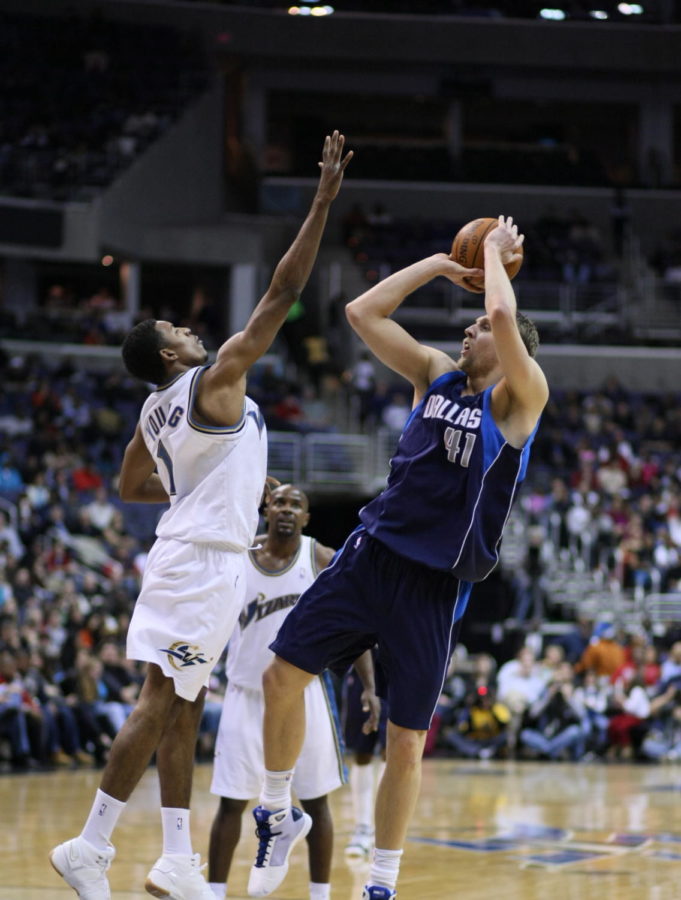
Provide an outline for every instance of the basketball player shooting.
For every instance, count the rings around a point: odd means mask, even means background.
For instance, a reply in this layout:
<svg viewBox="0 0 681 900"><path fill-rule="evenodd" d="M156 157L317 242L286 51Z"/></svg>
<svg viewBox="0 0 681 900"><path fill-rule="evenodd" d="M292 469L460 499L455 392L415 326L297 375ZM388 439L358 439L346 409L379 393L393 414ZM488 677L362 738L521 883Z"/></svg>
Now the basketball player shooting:
<svg viewBox="0 0 681 900"><path fill-rule="evenodd" d="M157 539L150 552L127 638L127 657L148 662L147 673L137 705L115 740L88 818L80 835L52 849L51 864L82 900L110 900L107 872L116 853L110 841L114 826L155 751L161 791L163 852L147 876L145 888L151 895L172 900L215 900L191 846L189 810L196 739L208 678L234 628L243 605L246 576L246 555L255 535L266 474L267 440L263 417L257 405L246 395L246 371L266 352L306 284L315 261L331 203L337 195L352 152L343 157L344 137L336 131L324 141L319 182L311 208L292 244L278 264L269 287L241 332L232 335L219 349L215 363L207 366L207 351L190 329L151 319L139 324L127 335L121 352L130 374L159 386L146 400L134 435L125 452L120 477L120 494L126 502L170 502L157 527Z"/></svg>
<svg viewBox="0 0 681 900"><path fill-rule="evenodd" d="M347 305L347 315L352 327L379 359L413 385L413 409L399 441L385 490L360 511L360 524L329 567L301 597L270 646L277 656L263 675L266 711L264 726L266 775L255 816L260 845L249 883L250 896L270 895L286 874L290 849L306 828L305 813L291 807L290 780L305 732L303 691L308 682L326 667L344 671L352 659L377 642L381 694L388 702L387 766L378 791L375 814L375 851L363 900L394 899L403 845L418 796L425 739L473 583L485 579L497 563L499 545L509 510L526 472L530 448L549 392L546 379L534 357L539 342L535 326L517 311L514 293L505 267L519 254L523 239L512 220L501 218L484 242L484 270L463 268L442 252L396 272ZM456 284L485 275L485 311L465 330L461 352L456 362L440 350L420 344L390 317L410 293L441 275Z"/></svg>

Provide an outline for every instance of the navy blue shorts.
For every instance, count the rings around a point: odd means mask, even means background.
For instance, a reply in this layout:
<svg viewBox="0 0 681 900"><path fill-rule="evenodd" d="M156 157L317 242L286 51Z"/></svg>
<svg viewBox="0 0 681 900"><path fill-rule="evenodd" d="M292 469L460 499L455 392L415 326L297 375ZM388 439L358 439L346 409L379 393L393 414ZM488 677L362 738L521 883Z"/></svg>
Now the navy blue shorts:
<svg viewBox="0 0 681 900"><path fill-rule="evenodd" d="M355 670L351 669L347 674L342 684L341 721L345 746L349 750L358 754L371 755L384 749L386 745L386 730L388 715L388 707L385 699L381 704L381 712L377 731L366 734L362 730L368 714L362 710L361 697L363 690L362 682Z"/></svg>
<svg viewBox="0 0 681 900"><path fill-rule="evenodd" d="M316 676L328 667L341 676L364 651L378 645L377 685L380 694L388 703L390 721L399 726L417 730L428 730L443 684L458 630L454 613L465 608L471 585L457 580L449 573L433 570L395 554L360 528L352 533L332 562L302 595L285 620L270 648L286 661Z"/></svg>

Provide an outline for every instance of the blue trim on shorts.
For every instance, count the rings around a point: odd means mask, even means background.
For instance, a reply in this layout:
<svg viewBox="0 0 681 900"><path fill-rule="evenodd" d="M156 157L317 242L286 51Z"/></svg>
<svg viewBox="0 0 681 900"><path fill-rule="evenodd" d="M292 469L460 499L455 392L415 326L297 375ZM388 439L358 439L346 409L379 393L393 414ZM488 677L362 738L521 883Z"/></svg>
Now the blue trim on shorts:
<svg viewBox="0 0 681 900"><path fill-rule="evenodd" d="M346 784L349 778L348 771L344 761L345 749L334 685L329 671L325 671L320 674L319 679L325 696L335 742L338 765L339 776L342 784Z"/></svg>

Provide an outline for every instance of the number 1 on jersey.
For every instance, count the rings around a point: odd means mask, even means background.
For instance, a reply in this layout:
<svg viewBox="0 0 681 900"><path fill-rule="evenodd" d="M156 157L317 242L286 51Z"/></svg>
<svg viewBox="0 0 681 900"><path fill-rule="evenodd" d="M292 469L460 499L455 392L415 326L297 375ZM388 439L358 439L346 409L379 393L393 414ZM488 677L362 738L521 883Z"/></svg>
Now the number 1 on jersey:
<svg viewBox="0 0 681 900"><path fill-rule="evenodd" d="M160 439L157 446L157 456L160 461L162 461L167 472L169 483L169 495L175 495L176 491L174 479L172 460L168 451Z"/></svg>
<svg viewBox="0 0 681 900"><path fill-rule="evenodd" d="M447 457L449 461L456 462L460 449L462 433L462 429L455 429L448 427L444 433L444 442L448 452ZM463 450L459 461L462 467L468 467L473 449L476 439L476 435L471 432L466 432Z"/></svg>

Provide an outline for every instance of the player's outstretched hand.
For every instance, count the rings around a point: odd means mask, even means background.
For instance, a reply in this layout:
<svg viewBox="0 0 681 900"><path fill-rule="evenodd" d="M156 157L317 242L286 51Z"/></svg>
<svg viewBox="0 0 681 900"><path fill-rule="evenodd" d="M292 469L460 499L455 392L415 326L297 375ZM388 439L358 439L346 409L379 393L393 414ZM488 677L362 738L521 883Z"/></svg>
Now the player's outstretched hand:
<svg viewBox="0 0 681 900"><path fill-rule="evenodd" d="M363 734L369 734L378 730L381 708L381 702L378 696L372 691L364 689L361 695L361 705L363 713L369 713L362 727Z"/></svg>
<svg viewBox="0 0 681 900"><path fill-rule="evenodd" d="M524 235L518 233L518 226L513 222L513 218L499 215L498 226L490 231L485 239L485 245L489 245L497 248L503 265L506 266L522 258L520 250L524 241Z"/></svg>
<svg viewBox="0 0 681 900"><path fill-rule="evenodd" d="M322 156L322 161L318 164L321 170L318 191L318 196L329 203L336 197L342 182L344 171L354 154L351 150L343 157L345 137L335 129L332 134L326 136L323 147Z"/></svg>

